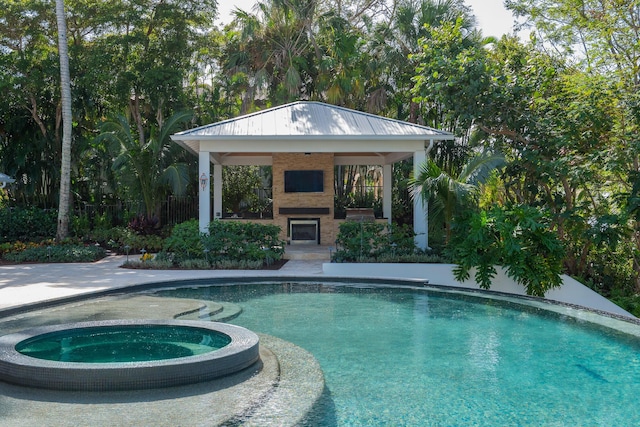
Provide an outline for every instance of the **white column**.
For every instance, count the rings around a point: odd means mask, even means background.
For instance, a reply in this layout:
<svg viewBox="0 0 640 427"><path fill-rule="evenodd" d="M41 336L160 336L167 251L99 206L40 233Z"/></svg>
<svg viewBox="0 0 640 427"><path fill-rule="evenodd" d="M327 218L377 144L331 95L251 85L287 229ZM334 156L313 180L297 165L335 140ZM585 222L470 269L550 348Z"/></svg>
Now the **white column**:
<svg viewBox="0 0 640 427"><path fill-rule="evenodd" d="M392 220L392 164L384 164L383 167L383 216L388 219L388 223L391 224Z"/></svg>
<svg viewBox="0 0 640 427"><path fill-rule="evenodd" d="M209 152L199 152L199 171L198 175L199 177L198 181L199 189L199 227L201 232L207 232L210 220L210 195L211 191L210 180L210 163Z"/></svg>
<svg viewBox="0 0 640 427"><path fill-rule="evenodd" d="M213 211L214 219L222 219L223 208L222 201L223 180L222 179L222 164L214 164L214 168L213 179L214 190Z"/></svg>
<svg viewBox="0 0 640 427"><path fill-rule="evenodd" d="M422 197L418 194L414 194L414 203L413 207L414 209L413 219L416 245L421 249L428 249L428 230L427 207L427 202L422 200ZM426 153L423 149L422 151L415 151L413 158L413 166L414 176L418 177L420 167L426 159Z"/></svg>

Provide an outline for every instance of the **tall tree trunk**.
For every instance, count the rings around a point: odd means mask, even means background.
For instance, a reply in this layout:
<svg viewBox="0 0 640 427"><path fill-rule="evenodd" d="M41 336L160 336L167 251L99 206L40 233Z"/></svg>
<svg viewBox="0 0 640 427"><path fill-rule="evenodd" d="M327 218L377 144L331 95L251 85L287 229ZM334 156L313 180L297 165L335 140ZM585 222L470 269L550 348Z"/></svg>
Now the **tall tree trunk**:
<svg viewBox="0 0 640 427"><path fill-rule="evenodd" d="M56 237L58 241L68 236L69 212L70 180L72 125L71 96L69 62L67 36L66 20L64 8L64 0L56 0L56 13L58 32L59 55L60 61L61 95L63 130L61 161L61 175L59 201L58 223Z"/></svg>

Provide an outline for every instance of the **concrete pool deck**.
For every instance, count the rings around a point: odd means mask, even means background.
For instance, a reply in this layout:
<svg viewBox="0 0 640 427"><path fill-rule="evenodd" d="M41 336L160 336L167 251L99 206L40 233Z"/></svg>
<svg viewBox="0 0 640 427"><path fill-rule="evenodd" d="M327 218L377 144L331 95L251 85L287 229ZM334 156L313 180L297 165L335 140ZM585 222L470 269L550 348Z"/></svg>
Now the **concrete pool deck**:
<svg viewBox="0 0 640 427"><path fill-rule="evenodd" d="M452 278L451 266L443 264L422 265L416 264L333 264L321 259L290 259L280 270L156 270L124 269L119 267L126 261L126 256L110 256L94 263L48 264L28 264L0 266L0 311L36 303L123 288L148 283L213 278L237 278L254 277L275 278L316 277L320 280L350 277L370 278L409 279L428 281L432 285L477 289L477 284L470 282L459 283ZM561 303L585 307L598 311L635 319L632 315L575 280L565 277L563 286L548 293L547 298ZM523 289L512 283L501 272L491 290L514 295L524 295Z"/></svg>

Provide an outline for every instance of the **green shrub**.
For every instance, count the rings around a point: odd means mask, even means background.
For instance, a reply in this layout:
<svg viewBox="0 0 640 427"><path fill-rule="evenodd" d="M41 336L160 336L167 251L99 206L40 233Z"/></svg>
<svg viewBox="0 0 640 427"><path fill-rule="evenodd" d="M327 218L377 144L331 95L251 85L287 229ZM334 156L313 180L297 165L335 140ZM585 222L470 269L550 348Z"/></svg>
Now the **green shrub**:
<svg viewBox="0 0 640 427"><path fill-rule="evenodd" d="M210 223L208 235L202 235L202 242L208 253L209 260L214 263L222 260L239 261L256 261L261 264L280 260L284 252L284 242L278 237L281 231L280 227L274 225L235 221L224 221L216 220Z"/></svg>
<svg viewBox="0 0 640 427"><path fill-rule="evenodd" d="M34 208L4 208L0 210L0 243L20 241L27 242L38 242L49 239L55 238L57 226L57 211Z"/></svg>
<svg viewBox="0 0 640 427"><path fill-rule="evenodd" d="M155 259L144 261L137 259L127 261L121 265L125 268L142 269L148 269L167 270L175 267L172 262L165 260L160 260L153 258Z"/></svg>
<svg viewBox="0 0 640 427"><path fill-rule="evenodd" d="M89 233L89 240L95 242L108 249L123 253L127 252L126 246L130 254L140 253L143 248L148 252L158 252L162 250L164 244L164 240L161 236L155 235L139 235L127 228L121 227L114 227L109 229L95 229Z"/></svg>
<svg viewBox="0 0 640 427"><path fill-rule="evenodd" d="M152 268L159 263L189 269L208 269L212 267L223 269L257 269L280 260L284 252L284 242L278 237L280 233L280 227L268 224L257 224L248 222L228 221L213 221L210 225L208 234L199 233L198 222L193 220L179 224L174 227L170 236L164 241L163 248L158 253L154 260L139 263L132 261L124 265L133 268ZM151 251L151 246L134 246L134 240L144 236L132 235L122 240L129 243L131 248L138 247L145 247L147 251ZM155 236L145 236L147 240Z"/></svg>
<svg viewBox="0 0 640 427"><path fill-rule="evenodd" d="M450 261L445 257L441 255L425 253L417 253L413 254L398 255L388 254L383 254L376 258L375 262L384 263L447 263Z"/></svg>
<svg viewBox="0 0 640 427"><path fill-rule="evenodd" d="M331 260L338 262L390 262L389 259L395 259L412 256L418 252L414 239L415 235L409 226L399 226L366 221L361 222L347 221L340 224L339 231L336 241L336 251Z"/></svg>
<svg viewBox="0 0 640 427"><path fill-rule="evenodd" d="M179 267L183 269L191 269L196 270L207 269L211 269L211 264L207 260L203 259L187 259L179 262Z"/></svg>
<svg viewBox="0 0 640 427"><path fill-rule="evenodd" d="M175 225L170 236L164 240L163 247L163 251L173 253L175 262L181 262L185 260L198 259L205 259L204 247L199 229L199 225L197 220L190 220L185 222Z"/></svg>
<svg viewBox="0 0 640 427"><path fill-rule="evenodd" d="M91 227L89 217L86 215L82 215L78 216L72 216L70 222L70 230L72 235L76 237L81 239L86 240L90 234Z"/></svg>
<svg viewBox="0 0 640 427"><path fill-rule="evenodd" d="M27 262L39 262L44 263L49 262L53 263L76 262L91 262L96 261L105 257L106 253L102 247L94 245L87 245L65 244L63 245L40 246L24 248L24 250L8 253L3 256L5 260L18 263Z"/></svg>
<svg viewBox="0 0 640 427"><path fill-rule="evenodd" d="M618 296L616 295L611 297L611 301L636 317L640 317L640 295Z"/></svg>
<svg viewBox="0 0 640 427"><path fill-rule="evenodd" d="M215 269L225 269L229 270L236 269L247 269L245 270L259 269L263 266L263 262L259 260L238 260L222 259L214 263Z"/></svg>

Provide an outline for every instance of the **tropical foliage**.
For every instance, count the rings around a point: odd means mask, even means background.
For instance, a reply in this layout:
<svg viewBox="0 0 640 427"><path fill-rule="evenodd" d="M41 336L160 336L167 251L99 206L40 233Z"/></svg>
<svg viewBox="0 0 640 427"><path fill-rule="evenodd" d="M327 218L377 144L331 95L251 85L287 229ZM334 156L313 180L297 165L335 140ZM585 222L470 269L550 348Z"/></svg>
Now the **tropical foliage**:
<svg viewBox="0 0 640 427"><path fill-rule="evenodd" d="M114 120L103 123L101 127L101 134L96 138L98 143L105 141L108 145L108 150L113 156L112 170L120 177L120 181L131 193L141 195L145 206L145 213L147 218L157 218L159 214L160 203L166 196L170 190L174 194L179 196L185 194L188 181L188 169L186 164L176 162L179 158L184 156L185 152L170 141L170 135L178 130L180 125L191 118L191 113L179 112L170 117L158 127L152 126L148 134L144 130L140 133L132 132L131 126L126 117L120 116Z"/></svg>
<svg viewBox="0 0 640 427"><path fill-rule="evenodd" d="M509 0L505 3L533 33L529 42L510 35L497 40L484 38L476 29L473 16L462 0L364 0L319 2L314 0L260 0L255 10L236 10L233 21L222 28L215 26L217 1L173 0L66 2L73 123L70 162L72 207L135 199L144 201L147 216L158 212L156 195L179 191L195 196L198 186L193 156L180 158L161 134L300 99L322 101L452 131L457 140L435 145L414 184L442 213L430 241L451 249L462 243L454 225L468 217L486 218L486 226L512 220L513 209L540 213L539 230L553 233L563 248L562 254L543 245L539 248L561 258L562 270L631 308L640 293L640 95L640 43L637 30L640 14L637 1ZM10 189L8 204L57 208L62 180L63 128L56 16L53 6L42 0L4 1L0 19L0 170L19 179ZM408 181L409 161L394 165L393 217L402 224L411 221ZM481 152L502 153L505 162L480 185L465 178L465 167ZM173 119L183 111L193 111L191 119ZM554 284L530 285L531 293ZM173 167L172 180L158 179ZM336 173L349 181L348 167ZM143 182L147 173L154 183Z"/></svg>
<svg viewBox="0 0 640 427"><path fill-rule="evenodd" d="M469 279L471 268L475 269L474 278L481 288L489 289L493 278L497 275L496 266L502 266L508 275L524 285L527 295L544 296L547 291L561 285L560 275L563 271L562 263L564 252L563 246L555 233L550 229L548 220L543 213L535 208L527 206L493 207L487 211L472 213L459 218L455 226L460 229L456 235L456 240L450 247L452 258L458 261L458 265L454 270L455 277L460 281Z"/></svg>
<svg viewBox="0 0 640 427"><path fill-rule="evenodd" d="M410 227L378 223L373 221L347 221L340 224L339 231L336 242L336 252L332 258L333 262L416 262L421 251L416 247L414 239L415 234Z"/></svg>
<svg viewBox="0 0 640 427"><path fill-rule="evenodd" d="M423 164L419 166L418 174L409 181L414 197L419 197L423 200L428 201L428 218L431 224L443 224L445 229L445 242L448 243L451 237L451 224L454 217L462 213L462 210L478 205L480 193L480 185L484 184L495 170L504 163L504 156L487 152L482 152L469 158L464 165L450 165L453 169L449 172L442 169L434 160L429 159Z"/></svg>

